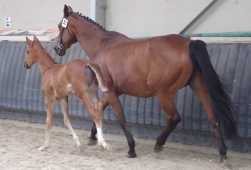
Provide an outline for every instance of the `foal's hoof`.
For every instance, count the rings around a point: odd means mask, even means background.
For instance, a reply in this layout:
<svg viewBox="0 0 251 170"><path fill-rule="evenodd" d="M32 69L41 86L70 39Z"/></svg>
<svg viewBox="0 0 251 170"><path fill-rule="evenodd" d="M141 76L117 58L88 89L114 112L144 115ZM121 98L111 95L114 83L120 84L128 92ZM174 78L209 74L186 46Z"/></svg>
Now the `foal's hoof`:
<svg viewBox="0 0 251 170"><path fill-rule="evenodd" d="M43 147L39 147L38 150L40 151L44 151L50 146L41 146Z"/></svg>
<svg viewBox="0 0 251 170"><path fill-rule="evenodd" d="M98 144L97 143L97 139L89 139L87 145L90 146Z"/></svg>
<svg viewBox="0 0 251 170"><path fill-rule="evenodd" d="M79 150L81 151L79 152L84 152L85 148L85 146L83 145L81 145Z"/></svg>
<svg viewBox="0 0 251 170"><path fill-rule="evenodd" d="M102 149L109 151L113 149L112 148L110 144L107 143L100 146L102 146Z"/></svg>
<svg viewBox="0 0 251 170"><path fill-rule="evenodd" d="M129 153L125 156L128 158L136 158L137 156L135 152L132 153L128 152Z"/></svg>
<svg viewBox="0 0 251 170"><path fill-rule="evenodd" d="M163 150L163 146L161 146L155 145L154 150L154 152L159 152Z"/></svg>

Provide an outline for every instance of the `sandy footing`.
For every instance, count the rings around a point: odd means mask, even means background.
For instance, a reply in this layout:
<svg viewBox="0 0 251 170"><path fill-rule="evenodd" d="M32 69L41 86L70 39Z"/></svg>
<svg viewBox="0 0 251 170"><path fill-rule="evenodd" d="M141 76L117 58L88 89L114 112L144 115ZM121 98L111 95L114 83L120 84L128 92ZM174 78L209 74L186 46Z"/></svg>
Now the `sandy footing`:
<svg viewBox="0 0 251 170"><path fill-rule="evenodd" d="M71 136L68 129L61 127L53 127L51 135L51 145L46 151L39 151L38 148L43 145L45 134L45 124L40 124L23 122L10 120L0 119L0 170L90 170L157 170L165 169L176 170L221 170L225 169L242 170L251 170L251 154L233 152L229 151L228 155L229 159L224 163L219 163L219 156L217 148L213 148L198 146L185 145L167 142L163 151L158 153L154 153L153 148L156 140L135 138L137 158L131 159L125 157L128 150L128 148L125 137L122 135L109 134L105 133L104 136L106 140L112 147L110 151L103 150L100 146L96 145L92 146L87 146L89 132L84 130L78 129L75 130L80 139L81 145L82 143L81 151L76 148L76 145Z"/></svg>

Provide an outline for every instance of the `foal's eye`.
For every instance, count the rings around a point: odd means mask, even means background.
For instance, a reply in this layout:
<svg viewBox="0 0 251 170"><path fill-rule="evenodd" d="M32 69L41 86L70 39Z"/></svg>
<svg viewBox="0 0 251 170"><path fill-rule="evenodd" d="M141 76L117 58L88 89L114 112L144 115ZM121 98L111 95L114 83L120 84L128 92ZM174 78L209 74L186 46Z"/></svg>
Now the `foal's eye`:
<svg viewBox="0 0 251 170"><path fill-rule="evenodd" d="M27 54L29 54L29 51L27 51Z"/></svg>

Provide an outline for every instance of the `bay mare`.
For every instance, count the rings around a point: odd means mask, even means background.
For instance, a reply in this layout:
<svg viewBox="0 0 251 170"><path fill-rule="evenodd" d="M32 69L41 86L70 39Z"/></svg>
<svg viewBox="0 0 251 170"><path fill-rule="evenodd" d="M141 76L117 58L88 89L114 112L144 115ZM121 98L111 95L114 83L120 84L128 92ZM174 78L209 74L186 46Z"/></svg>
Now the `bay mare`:
<svg viewBox="0 0 251 170"><path fill-rule="evenodd" d="M107 85L100 71L98 64L89 61L84 59L80 59L72 60L64 64L59 64L55 62L42 46L36 36L33 41L26 37L26 41L29 46L27 51L27 55L24 64L24 65L28 70L33 64L38 63L42 76L42 83L41 87L43 92L45 96L45 103L47 112L46 125L46 130L45 141L43 145L38 150L44 150L48 148L50 144L50 134L52 125L53 113L54 105L56 100L59 102L63 112L63 119L66 126L71 132L73 136L73 139L76 143L79 150L80 148L80 142L78 137L75 133L72 127L68 111L68 96L73 93L83 104L89 111L97 127L98 133L98 143L108 150L108 146L104 139L102 135L102 120L103 110L100 106L101 101L99 99L97 90L99 85L102 91L107 91ZM94 104L92 103L90 99L94 100Z"/></svg>
<svg viewBox="0 0 251 170"><path fill-rule="evenodd" d="M233 104L224 90L222 85L210 61L210 58L206 48L206 44L202 41L192 41L179 35L170 35L155 37L143 40L133 40L120 33L107 31L92 20L78 13L75 13L70 6L65 5L63 11L64 16L58 25L59 29L59 34L57 43L54 48L55 52L62 57L68 48L78 41L86 53L92 61L101 65L102 74L108 85L109 89L104 95L104 108L109 104L113 108L127 139L129 147L128 157L136 157L135 148L135 142L127 125L121 103L118 98L119 95L124 94L139 97L147 97L156 96L161 107L165 112L167 124L162 132L158 137L154 149L156 151L161 151L166 140L175 127L180 122L181 118L174 104L174 97L177 91L188 84L193 92L201 101L208 115L208 118L216 134L221 161L227 159L226 155L227 149L224 143L222 134L233 137L236 133L236 126L234 118ZM95 140L96 129L94 124L90 139Z"/></svg>

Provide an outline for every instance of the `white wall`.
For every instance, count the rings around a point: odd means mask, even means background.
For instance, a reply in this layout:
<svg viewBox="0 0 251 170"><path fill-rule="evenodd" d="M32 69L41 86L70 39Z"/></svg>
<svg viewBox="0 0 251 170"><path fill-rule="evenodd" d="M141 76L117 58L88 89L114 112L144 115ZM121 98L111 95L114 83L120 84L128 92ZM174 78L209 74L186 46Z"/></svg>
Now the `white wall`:
<svg viewBox="0 0 251 170"><path fill-rule="evenodd" d="M145 37L162 35L176 33L180 33L203 9L214 0L125 0L107 0L108 4L106 20L106 27L108 30L112 30L120 32L130 37ZM187 34L209 33L230 32L238 32L251 31L251 0L219 0L223 2L218 3L203 20L190 30Z"/></svg>
<svg viewBox="0 0 251 170"><path fill-rule="evenodd" d="M226 32L247 31L251 32L251 0L223 0L223 2L209 15L193 30L192 29L192 33L211 33Z"/></svg>
<svg viewBox="0 0 251 170"><path fill-rule="evenodd" d="M108 4L106 16L106 27L108 30L112 30L120 32L130 37L142 37L155 36L169 34L174 33L178 33L185 28L187 24L197 16L212 0L125 0L108 0L107 3Z"/></svg>
<svg viewBox="0 0 251 170"><path fill-rule="evenodd" d="M72 6L76 12L78 11L85 15L89 15L90 4L90 0L70 0L72 1L66 0L0 0L0 30L23 29L57 29L57 25L63 17L63 12L64 4ZM9 28L4 27L4 17L11 17L11 27Z"/></svg>
<svg viewBox="0 0 251 170"><path fill-rule="evenodd" d="M178 33L184 29L205 7L214 0L107 0L106 17L106 29L112 31L117 31L134 38L155 36ZM57 25L63 15L63 10L64 4L70 5L75 12L81 12L83 15L90 16L90 0L72 0L70 1L64 0L0 0L0 30L8 29L12 30L15 29L23 30L32 29L57 29ZM251 0L220 0L223 2L208 14L209 15L192 30L188 33L194 34L199 33L229 32L242 31L251 31L251 23L250 19L251 15ZM9 16L12 18L12 26L9 28L4 28L4 18Z"/></svg>

